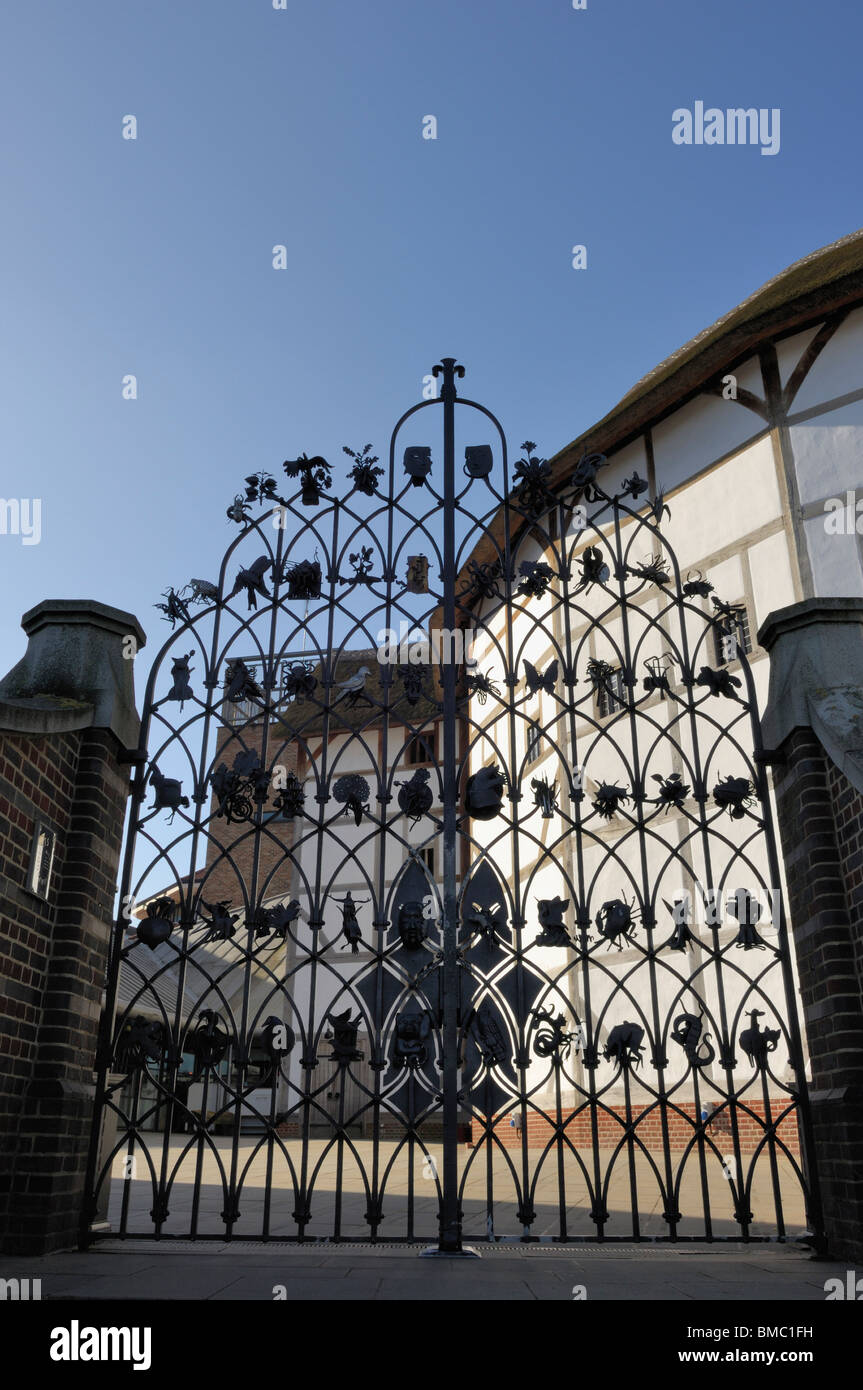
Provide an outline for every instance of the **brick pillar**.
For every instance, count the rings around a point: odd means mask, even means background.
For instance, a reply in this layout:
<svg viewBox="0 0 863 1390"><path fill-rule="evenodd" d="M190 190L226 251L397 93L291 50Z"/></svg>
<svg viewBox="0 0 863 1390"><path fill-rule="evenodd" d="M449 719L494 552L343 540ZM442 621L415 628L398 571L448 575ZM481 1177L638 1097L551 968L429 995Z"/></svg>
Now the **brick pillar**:
<svg viewBox="0 0 863 1390"><path fill-rule="evenodd" d="M94 1060L129 780L123 753L137 745L138 718L134 708L132 651L144 646L145 637L134 616L93 601L45 601L24 615L21 623L30 641L24 658L0 683L0 864L4 901L0 924L0 1051L3 1057L0 1080L0 1240L6 1252L39 1253L76 1244L92 1116ZM33 877L34 845L41 826L54 839L51 872L40 882Z"/></svg>
<svg viewBox="0 0 863 1390"><path fill-rule="evenodd" d="M790 923L798 967L803 1017L811 1055L814 1155L820 1179L829 1254L854 1260L863 1259L863 602L859 599L809 599L771 614L759 632L759 642L770 653L770 689L763 725L764 746L773 763L778 819L787 879Z"/></svg>

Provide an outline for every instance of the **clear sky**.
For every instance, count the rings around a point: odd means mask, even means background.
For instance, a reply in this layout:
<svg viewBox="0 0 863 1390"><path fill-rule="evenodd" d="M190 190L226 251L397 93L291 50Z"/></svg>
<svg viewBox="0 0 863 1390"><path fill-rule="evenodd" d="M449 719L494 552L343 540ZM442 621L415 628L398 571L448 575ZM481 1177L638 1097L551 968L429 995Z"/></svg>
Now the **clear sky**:
<svg viewBox="0 0 863 1390"><path fill-rule="evenodd" d="M213 574L233 531L224 510L246 474L308 451L346 468L342 444L384 451L394 419L420 396L423 375L444 354L468 365L464 391L499 413L512 446L529 437L549 456L602 416L646 371L792 261L860 226L863 15L846 0L655 0L592 0L579 12L569 0L289 0L281 11L269 0L4 0L0 22L3 191L0 397L1 495L42 500L41 543L0 534L0 671L24 653L20 613L46 596L98 598L136 613L151 639L143 664L170 633L152 606L166 585ZM672 111L696 103L781 109L781 150L772 157L756 148L673 144ZM122 399L124 375L137 376L138 400ZM573 245L587 246L587 269L572 269ZM272 269L275 244L287 246L287 269ZM122 139L124 116L137 118L137 140ZM437 140L423 139L423 117L436 116Z"/></svg>

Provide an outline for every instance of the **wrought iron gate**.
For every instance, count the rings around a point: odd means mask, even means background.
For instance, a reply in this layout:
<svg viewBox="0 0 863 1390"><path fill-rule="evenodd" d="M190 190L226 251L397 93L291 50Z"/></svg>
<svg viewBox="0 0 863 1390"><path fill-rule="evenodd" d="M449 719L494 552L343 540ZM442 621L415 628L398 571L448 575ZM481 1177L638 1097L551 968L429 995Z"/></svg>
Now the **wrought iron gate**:
<svg viewBox="0 0 863 1390"><path fill-rule="evenodd" d="M158 604L172 630L148 677L102 1032L84 1240L101 1214L121 1236L434 1241L446 1252L478 1240L782 1239L818 1222L803 1061L765 765L741 613L697 570L680 576L669 509L639 476L619 477L601 455L586 455L563 483L528 441L510 477L504 433L492 413L456 395L463 368L444 358L440 396L412 407L394 428L386 471L367 445L339 472L317 455L283 465L299 490L286 498L270 474L251 475L226 512L237 531L215 579L193 579ZM463 476L456 477L456 422L466 418Z"/></svg>

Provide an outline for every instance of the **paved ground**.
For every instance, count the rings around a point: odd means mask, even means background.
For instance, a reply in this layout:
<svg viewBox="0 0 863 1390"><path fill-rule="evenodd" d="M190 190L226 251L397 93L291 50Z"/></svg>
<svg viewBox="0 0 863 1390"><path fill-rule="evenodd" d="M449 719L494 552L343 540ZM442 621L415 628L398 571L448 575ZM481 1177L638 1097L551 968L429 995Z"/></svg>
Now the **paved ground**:
<svg viewBox="0 0 863 1390"><path fill-rule="evenodd" d="M815 1261L801 1251L782 1246L705 1248L696 1246L687 1251L641 1247L512 1252L497 1245L478 1259L420 1259L419 1249L356 1248L348 1251L286 1245L213 1244L166 1249L165 1243L111 1241L88 1253L67 1252L39 1258L0 1257L0 1277L41 1278L43 1300L88 1299L273 1300L275 1287L282 1286L287 1300L335 1301L396 1300L546 1300L572 1301L574 1286L582 1286L586 1300L706 1300L744 1303L771 1300L825 1302L825 1280L836 1275L845 1281L846 1265Z"/></svg>
<svg viewBox="0 0 863 1390"><path fill-rule="evenodd" d="M373 1183L373 1145L359 1139L339 1157L337 1146L315 1139L310 1144L308 1182L312 1183L310 1236L369 1236L367 1187ZM299 1141L286 1141L286 1155L275 1150L268 1182L267 1149L251 1136L241 1138L235 1183L239 1188L240 1219L232 1233L239 1238L295 1236L295 1183L300 1177L302 1147ZM601 1151L601 1169L609 1220L604 1235L618 1239L668 1235L662 1187L646 1156L638 1153L631 1174L625 1152ZM382 1235L390 1240L411 1235L430 1241L437 1240L438 1199L433 1169L420 1152L415 1157L413 1227L408 1227L408 1151L389 1141L379 1147L379 1184L385 1181ZM525 1183L519 1152L509 1153L516 1177L499 1149L493 1154L494 1225L489 1233L486 1198L487 1150L460 1150L461 1173L469 1166L462 1203L466 1239L523 1235L517 1216L520 1195L515 1182ZM169 1136L164 1170L173 1178L164 1234L186 1236L192 1232L197 1154L181 1136ZM196 1233L222 1236L226 1232L221 1216L230 1179L230 1139L218 1137L202 1157ZM145 1155L136 1156L134 1181L122 1182L123 1157L115 1158L109 1217L113 1230L120 1231L123 1202L127 1208L127 1231L152 1235L153 1188ZM552 1151L543 1163L542 1149L530 1149L527 1183L536 1215L532 1235L561 1236L557 1158ZM577 1161L570 1153L564 1160L566 1235L590 1237L597 1233L590 1214L592 1197ZM696 1155L691 1155L679 1177L678 1206L683 1215L677 1235L690 1239L705 1239L704 1197ZM750 1234L769 1236L778 1232L776 1198L767 1153L760 1155L748 1202L755 1216ZM739 1236L729 1182L715 1157L705 1173L713 1236ZM776 1169L786 1234L792 1238L806 1229L799 1182L786 1160ZM162 1134L147 1135L155 1171L162 1167ZM441 1145L428 1145L433 1165L442 1165ZM672 1186L685 1155L672 1153ZM663 1181L667 1181L662 1154L653 1158ZM637 1233L631 1215L634 1190L638 1213ZM583 1156L593 1179L590 1153Z"/></svg>

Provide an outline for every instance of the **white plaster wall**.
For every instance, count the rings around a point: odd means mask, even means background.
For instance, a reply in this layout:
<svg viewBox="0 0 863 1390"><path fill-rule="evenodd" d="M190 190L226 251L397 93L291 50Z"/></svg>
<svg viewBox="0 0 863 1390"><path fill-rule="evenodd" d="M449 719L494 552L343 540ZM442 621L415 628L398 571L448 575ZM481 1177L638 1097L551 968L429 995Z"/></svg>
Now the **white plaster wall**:
<svg viewBox="0 0 863 1390"><path fill-rule="evenodd" d="M863 309L857 309L850 314L822 351L804 381L792 405L792 412L804 410L834 398L863 388Z"/></svg>

